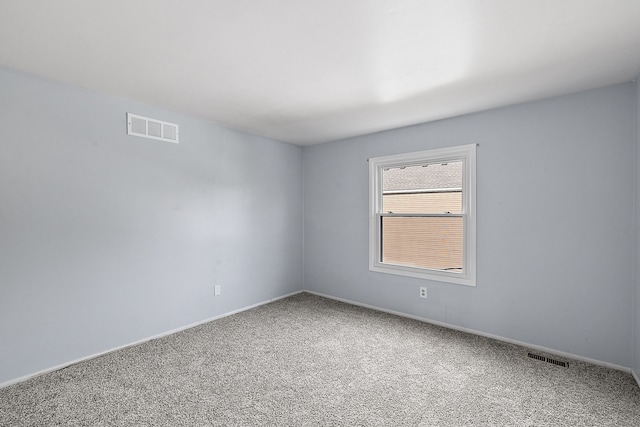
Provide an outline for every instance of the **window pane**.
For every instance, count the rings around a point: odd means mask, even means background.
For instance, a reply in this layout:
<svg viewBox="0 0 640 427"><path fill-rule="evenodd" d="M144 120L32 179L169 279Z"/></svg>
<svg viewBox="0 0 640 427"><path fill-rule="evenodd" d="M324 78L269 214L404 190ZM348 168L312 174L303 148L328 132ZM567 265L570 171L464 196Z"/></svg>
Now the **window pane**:
<svg viewBox="0 0 640 427"><path fill-rule="evenodd" d="M422 213L439 214L447 212L454 213L462 213L462 168L463 164L460 160L455 162L431 164L412 166L387 168L382 171L383 180L382 212L405 213Z"/></svg>
<svg viewBox="0 0 640 427"><path fill-rule="evenodd" d="M463 218L459 217L381 217L382 225L382 248L381 261L386 263L454 272L462 272L463 266Z"/></svg>

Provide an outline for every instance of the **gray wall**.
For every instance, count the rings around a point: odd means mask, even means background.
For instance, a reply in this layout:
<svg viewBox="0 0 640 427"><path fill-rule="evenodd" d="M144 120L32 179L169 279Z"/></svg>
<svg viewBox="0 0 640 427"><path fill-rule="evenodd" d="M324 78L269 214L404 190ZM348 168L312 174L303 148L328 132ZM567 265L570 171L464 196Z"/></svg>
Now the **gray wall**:
<svg viewBox="0 0 640 427"><path fill-rule="evenodd" d="M0 383L244 307L302 289L302 148L228 130L213 124L137 103L0 69ZM126 111L180 124L180 145L126 136ZM222 296L213 298L213 284L222 284Z"/></svg>
<svg viewBox="0 0 640 427"><path fill-rule="evenodd" d="M632 316L634 196L635 88L632 83L566 96L305 148L303 153L305 218L305 289L577 355L626 367L632 365ZM368 172L366 159L370 157L479 142L477 166L477 201L478 223L477 288L369 272L368 266ZM427 284L429 299L418 299L418 287Z"/></svg>
<svg viewBox="0 0 640 427"><path fill-rule="evenodd" d="M635 107L637 131L636 132L637 143L636 148L636 190L635 194L636 200L636 212L635 210L636 220L635 273L634 312L633 323L633 332L634 354L633 369L637 376L640 376L640 75L636 80L635 85L636 93L636 100Z"/></svg>

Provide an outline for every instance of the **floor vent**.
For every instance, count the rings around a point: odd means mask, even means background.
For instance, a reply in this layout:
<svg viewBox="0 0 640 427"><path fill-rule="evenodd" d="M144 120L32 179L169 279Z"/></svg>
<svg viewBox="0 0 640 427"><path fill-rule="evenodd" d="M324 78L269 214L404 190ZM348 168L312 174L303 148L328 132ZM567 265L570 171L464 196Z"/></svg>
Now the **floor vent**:
<svg viewBox="0 0 640 427"><path fill-rule="evenodd" d="M546 358L543 356L537 355L532 353L528 353L528 357L539 360L544 361L546 361Z"/></svg>
<svg viewBox="0 0 640 427"><path fill-rule="evenodd" d="M531 358L545 362L553 364L559 366L568 368L569 367L569 363L567 362L561 361L554 359L535 354L531 353L528 353L528 357Z"/></svg>
<svg viewBox="0 0 640 427"><path fill-rule="evenodd" d="M545 360L549 363L568 368L570 363L548 358Z"/></svg>
<svg viewBox="0 0 640 427"><path fill-rule="evenodd" d="M176 143L179 143L179 125L141 116L130 113L127 113L127 133L130 135Z"/></svg>

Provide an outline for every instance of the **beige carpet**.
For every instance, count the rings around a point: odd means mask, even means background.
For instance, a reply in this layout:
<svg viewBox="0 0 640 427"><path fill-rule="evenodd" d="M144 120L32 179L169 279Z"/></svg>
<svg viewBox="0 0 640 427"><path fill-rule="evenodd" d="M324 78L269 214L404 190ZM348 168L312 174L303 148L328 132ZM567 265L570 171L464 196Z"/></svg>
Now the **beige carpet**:
<svg viewBox="0 0 640 427"><path fill-rule="evenodd" d="M462 426L466 425L527 426L640 426L640 390L629 374L570 360L569 369L526 357L532 350L306 294L300 294L167 337L115 352L0 390L0 426L309 426L324 425L347 426Z"/></svg>

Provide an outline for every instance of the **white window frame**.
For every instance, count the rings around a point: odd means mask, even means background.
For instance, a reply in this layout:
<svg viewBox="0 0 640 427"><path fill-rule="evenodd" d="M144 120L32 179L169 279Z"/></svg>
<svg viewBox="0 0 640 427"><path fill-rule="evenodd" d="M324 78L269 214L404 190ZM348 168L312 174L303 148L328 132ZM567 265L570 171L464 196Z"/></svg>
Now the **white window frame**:
<svg viewBox="0 0 640 427"><path fill-rule="evenodd" d="M369 159L370 206L369 223L369 267L371 271L412 277L471 286L476 286L476 143L454 147L437 149L379 157ZM382 212L382 175L385 168L409 166L423 164L452 162L461 160L463 165L462 182L462 212L459 216L463 217L464 231L463 266L462 272L455 272L407 266L381 262L381 217L389 215Z"/></svg>

